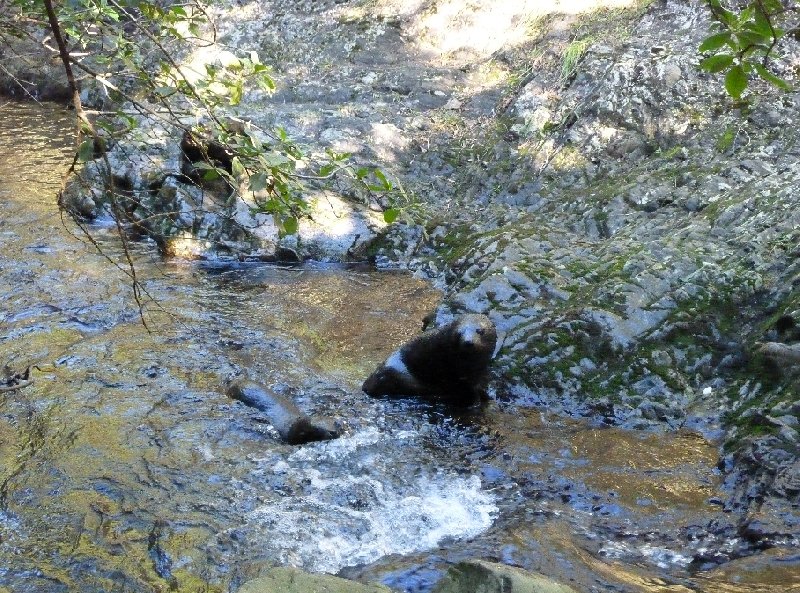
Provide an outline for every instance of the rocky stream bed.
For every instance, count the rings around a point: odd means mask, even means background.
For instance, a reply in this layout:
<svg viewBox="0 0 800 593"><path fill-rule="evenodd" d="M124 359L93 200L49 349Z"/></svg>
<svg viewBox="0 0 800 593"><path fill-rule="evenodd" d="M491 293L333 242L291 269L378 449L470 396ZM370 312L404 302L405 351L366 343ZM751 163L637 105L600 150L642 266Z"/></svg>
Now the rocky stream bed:
<svg viewBox="0 0 800 593"><path fill-rule="evenodd" d="M492 402L480 417L452 418L433 408L412 424L440 453L460 459L452 474L479 475L482 486L461 485L492 518L492 528L436 553L409 550L331 567L297 561L289 563L384 583L401 591L428 591L448 563L477 556L539 571L585 590L796 591L800 537L800 402L798 398L800 183L800 95L756 86L745 102L733 104L718 81L698 71L697 46L709 28L705 8L698 2L609 3L591 8L574 3L498 2L274 2L214 5L222 44L257 51L274 67L279 86L275 95L253 92L229 115L265 128L279 125L311 151L327 148L350 152L359 164L378 165L401 180L410 195L405 223L385 225L379 202L361 203L330 190L316 198L315 222L302 222L299 237L280 240L268 221L251 214L245 202L227 203L192 185L168 182L153 192L152 181L180 171L180 133L142 117L135 135L116 144L107 155L117 175L148 211L178 212L169 225L148 230L174 253L234 261L274 255L282 248L314 261L369 261L380 269L406 268L441 291L399 324L405 328L377 341L373 354L341 365L336 348L325 363L346 396L329 407L346 420L361 377L432 309L439 322L458 312L486 313L497 325L502 343L493 364ZM68 193L67 205L80 219L103 219L107 212L102 190L90 189L95 169L90 163ZM800 50L790 48L785 76L796 81ZM245 546L251 531L226 539L227 550ZM387 430L405 431L400 411ZM500 493L498 502L481 499L484 489ZM312 344L320 345L318 330L307 325ZM207 49L186 60L213 60ZM96 88L86 85L85 98L97 101Z"/></svg>

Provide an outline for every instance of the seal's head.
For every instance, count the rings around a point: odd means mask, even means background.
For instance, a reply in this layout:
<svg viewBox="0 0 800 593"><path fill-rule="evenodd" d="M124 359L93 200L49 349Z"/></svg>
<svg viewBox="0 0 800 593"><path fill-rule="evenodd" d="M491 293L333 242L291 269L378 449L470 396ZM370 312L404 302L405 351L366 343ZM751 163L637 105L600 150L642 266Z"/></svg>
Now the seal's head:
<svg viewBox="0 0 800 593"><path fill-rule="evenodd" d="M491 356L496 346L497 340L497 335L494 323L486 315L472 314L460 316L453 325L454 334L458 342L458 347L466 352L472 352L484 354Z"/></svg>

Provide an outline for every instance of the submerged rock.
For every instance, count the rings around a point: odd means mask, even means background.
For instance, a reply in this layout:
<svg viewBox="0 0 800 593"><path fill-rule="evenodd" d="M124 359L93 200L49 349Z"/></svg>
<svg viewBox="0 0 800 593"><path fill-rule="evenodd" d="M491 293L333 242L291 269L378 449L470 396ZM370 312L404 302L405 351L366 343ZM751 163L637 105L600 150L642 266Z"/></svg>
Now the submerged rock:
<svg viewBox="0 0 800 593"><path fill-rule="evenodd" d="M364 584L327 574L311 574L292 567L278 567L270 570L263 576L246 582L239 588L237 593L392 593L390 588L378 584Z"/></svg>
<svg viewBox="0 0 800 593"><path fill-rule="evenodd" d="M577 593L571 587L556 582L542 575L506 565L479 560L461 562L450 568L447 574L434 588L433 593Z"/></svg>

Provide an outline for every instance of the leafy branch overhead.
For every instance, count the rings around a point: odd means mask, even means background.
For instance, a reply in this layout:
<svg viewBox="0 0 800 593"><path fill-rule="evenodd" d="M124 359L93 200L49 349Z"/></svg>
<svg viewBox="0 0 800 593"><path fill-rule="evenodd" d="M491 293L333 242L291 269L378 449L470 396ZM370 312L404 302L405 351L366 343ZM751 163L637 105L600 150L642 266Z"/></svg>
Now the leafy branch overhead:
<svg viewBox="0 0 800 593"><path fill-rule="evenodd" d="M231 125L230 110L246 101L247 92L270 94L277 88L270 67L262 62L256 51L237 51L220 43L204 5L196 0L174 4L160 0L74 0L56 4L44 2L52 8L48 16L41 3L31 0L0 0L5 9L0 16L0 44L9 34L38 41L49 51L60 54L66 68L74 71L73 94L80 120L75 165L99 159L107 147L135 132L143 116L174 130L176 140L194 138L200 151L189 165L193 175L183 175L195 182L223 179L232 199L245 188L256 196L255 212L271 214L281 235L296 234L300 218L310 215L307 200L310 190L339 183L347 186L347 193L363 200L376 200L384 206L387 223L398 218L398 204L407 197L377 167L361 168L349 162L348 156L332 153L311 157L292 141L282 128L264 129L253 126ZM112 166L106 157L105 166L98 167L109 178L105 189L114 212L123 213L130 208L117 208ZM96 111L84 113L78 91L82 89ZM205 61L193 63L188 59L197 48L204 48ZM205 152L212 144L225 158L221 161ZM49 39L63 39L64 48L52 48ZM130 202L130 194L119 199Z"/></svg>
<svg viewBox="0 0 800 593"><path fill-rule="evenodd" d="M786 75L791 73L781 59L783 50L791 43L800 40L800 5L790 0L755 0L746 4L738 4L727 7L719 0L707 0L713 21L714 33L704 39L698 50L707 55L700 63L700 69L712 73L724 73L724 88L733 99L740 100L752 77L756 76L783 90L792 90L792 85L786 80Z"/></svg>

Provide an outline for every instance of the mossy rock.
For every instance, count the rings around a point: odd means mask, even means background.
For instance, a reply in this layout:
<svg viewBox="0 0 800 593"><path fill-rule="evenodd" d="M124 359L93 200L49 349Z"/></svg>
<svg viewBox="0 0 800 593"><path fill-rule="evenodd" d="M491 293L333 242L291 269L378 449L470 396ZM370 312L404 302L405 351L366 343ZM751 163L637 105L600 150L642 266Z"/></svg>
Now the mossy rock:
<svg viewBox="0 0 800 593"><path fill-rule="evenodd" d="M382 585L372 584L364 584L326 574L311 574L292 567L280 567L269 570L264 576L248 581L239 589L237 593L391 593L391 589Z"/></svg>
<svg viewBox="0 0 800 593"><path fill-rule="evenodd" d="M446 575L434 588L433 593L577 593L571 587L557 583L542 575L506 565L477 560L461 562L451 567Z"/></svg>

